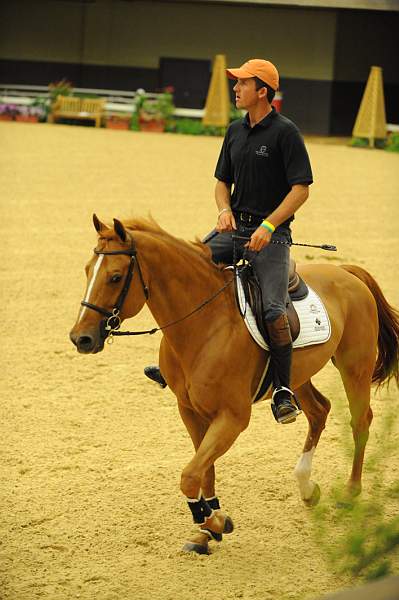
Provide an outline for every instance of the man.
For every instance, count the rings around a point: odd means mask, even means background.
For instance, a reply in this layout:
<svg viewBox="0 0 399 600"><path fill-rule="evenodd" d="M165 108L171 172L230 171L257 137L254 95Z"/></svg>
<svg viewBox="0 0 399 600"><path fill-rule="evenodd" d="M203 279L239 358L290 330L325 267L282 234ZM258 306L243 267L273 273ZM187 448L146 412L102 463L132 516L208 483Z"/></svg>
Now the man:
<svg viewBox="0 0 399 600"><path fill-rule="evenodd" d="M290 225L296 211L308 199L308 187L312 182L312 173L308 155L301 134L293 122L275 111L271 104L279 85L279 73L271 62L261 59L250 59L239 68L227 69L228 76L236 81L233 89L236 95L236 107L248 111L242 120L234 121L229 127L225 137L215 172L216 180L215 197L218 210L217 228L204 239L211 249L213 261L231 263L233 259L233 246L232 231L251 238L245 247L251 254L251 261L262 289L264 317L269 337L274 390L272 400L276 420L280 423L294 422L298 413L290 386L292 343L286 312L289 262L289 248L291 241ZM149 366L145 371L147 375L162 385L164 381L158 369ZM237 255L241 257L245 249L242 244Z"/></svg>

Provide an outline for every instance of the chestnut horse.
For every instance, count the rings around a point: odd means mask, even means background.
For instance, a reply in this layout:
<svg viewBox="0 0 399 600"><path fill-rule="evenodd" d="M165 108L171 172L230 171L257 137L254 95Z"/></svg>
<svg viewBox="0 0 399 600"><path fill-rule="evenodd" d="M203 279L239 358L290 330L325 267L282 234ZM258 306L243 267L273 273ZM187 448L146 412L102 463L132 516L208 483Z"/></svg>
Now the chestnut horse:
<svg viewBox="0 0 399 600"><path fill-rule="evenodd" d="M215 461L226 452L249 423L252 399L265 366L266 354L251 338L236 306L231 273L212 262L209 249L199 242L191 243L176 238L164 231L153 221L133 220L122 223L115 219L113 227L105 226L94 216L94 224L98 234L97 246L86 268L87 284L86 295L70 337L80 353L96 353L102 350L107 336L118 329L120 322L137 314L146 303L164 335L160 346L160 368L169 386L177 397L179 412L194 445L195 454L181 473L181 489L201 530L189 539L184 550L208 554L208 539L222 540L222 534L233 531L232 521L220 508L215 492ZM399 313L388 304L375 280L361 267L334 265L300 265L298 272L323 300L329 315L332 332L326 343L294 350L291 383L310 425L303 450L295 469L301 497L309 505L317 503L320 493L318 485L310 479L313 455L330 409L330 401L312 385L311 378L331 359L341 376L349 403L355 449L348 489L353 496L360 492L363 460L371 422L370 393L372 383L380 385L393 378L399 386Z"/></svg>

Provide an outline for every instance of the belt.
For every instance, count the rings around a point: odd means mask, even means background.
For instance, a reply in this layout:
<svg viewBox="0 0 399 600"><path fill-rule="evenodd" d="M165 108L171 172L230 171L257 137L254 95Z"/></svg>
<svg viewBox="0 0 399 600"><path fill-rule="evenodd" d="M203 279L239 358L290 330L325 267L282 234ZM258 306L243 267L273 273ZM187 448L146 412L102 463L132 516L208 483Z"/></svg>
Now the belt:
<svg viewBox="0 0 399 600"><path fill-rule="evenodd" d="M259 224L263 221L263 217L246 212L234 212L234 214L235 218L239 221L248 225L250 225L255 226Z"/></svg>

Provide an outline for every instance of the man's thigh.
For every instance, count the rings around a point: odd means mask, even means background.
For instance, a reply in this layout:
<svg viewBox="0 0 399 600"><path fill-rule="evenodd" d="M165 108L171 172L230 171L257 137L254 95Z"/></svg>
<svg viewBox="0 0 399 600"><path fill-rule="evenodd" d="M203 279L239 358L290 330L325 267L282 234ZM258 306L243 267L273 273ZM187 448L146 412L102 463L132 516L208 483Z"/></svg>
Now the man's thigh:
<svg viewBox="0 0 399 600"><path fill-rule="evenodd" d="M289 260L290 256L289 246L282 244L270 244L258 254L253 261L253 266L261 285L263 301L263 306L267 320L273 320L285 311L285 307L288 290ZM281 241L287 241L282 238Z"/></svg>
<svg viewBox="0 0 399 600"><path fill-rule="evenodd" d="M256 227L248 227L238 222L236 231L221 233L217 232L216 229L212 230L202 241L211 248L213 261L217 263L222 262L226 264L233 264L235 258L237 261L241 260L246 253L245 247ZM233 240L234 236L238 236L239 239Z"/></svg>
<svg viewBox="0 0 399 600"><path fill-rule="evenodd" d="M234 246L231 232L219 233L215 229L204 238L203 242L210 247L212 254L212 260L216 263L222 262L223 263L230 264L233 262Z"/></svg>

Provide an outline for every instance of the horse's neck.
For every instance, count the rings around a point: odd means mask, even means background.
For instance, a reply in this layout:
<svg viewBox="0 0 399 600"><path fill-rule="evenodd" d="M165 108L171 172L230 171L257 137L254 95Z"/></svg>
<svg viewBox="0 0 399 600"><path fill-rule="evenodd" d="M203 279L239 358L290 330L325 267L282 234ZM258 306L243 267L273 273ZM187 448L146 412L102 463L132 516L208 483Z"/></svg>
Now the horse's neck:
<svg viewBox="0 0 399 600"><path fill-rule="evenodd" d="M198 252L177 241L170 241L166 238L150 239L146 236L141 259L141 253L139 252L140 260L149 282L149 295L148 306L159 326L164 326L182 318L198 307L220 290L231 276L227 277ZM222 318L231 308L232 302L226 302L226 294L232 294L230 285L226 290L220 293L215 299L179 324L174 325L165 329L164 334L168 341L176 351L184 351L185 346L200 343L202 335L209 336L209 327L215 326L217 318Z"/></svg>

